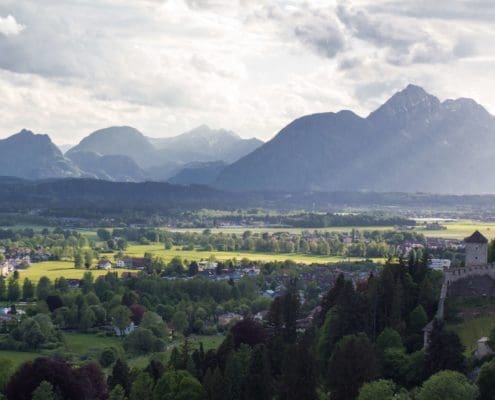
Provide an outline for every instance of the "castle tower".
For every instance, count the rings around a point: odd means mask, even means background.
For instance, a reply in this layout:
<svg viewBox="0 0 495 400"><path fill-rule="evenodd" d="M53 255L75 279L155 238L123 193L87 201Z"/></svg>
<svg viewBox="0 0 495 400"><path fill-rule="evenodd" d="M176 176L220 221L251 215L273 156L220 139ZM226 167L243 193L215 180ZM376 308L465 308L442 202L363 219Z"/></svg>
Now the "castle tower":
<svg viewBox="0 0 495 400"><path fill-rule="evenodd" d="M487 238L482 235L479 231L475 231L472 235L464 239L465 245L465 266L467 267L483 265L487 264L488 242Z"/></svg>

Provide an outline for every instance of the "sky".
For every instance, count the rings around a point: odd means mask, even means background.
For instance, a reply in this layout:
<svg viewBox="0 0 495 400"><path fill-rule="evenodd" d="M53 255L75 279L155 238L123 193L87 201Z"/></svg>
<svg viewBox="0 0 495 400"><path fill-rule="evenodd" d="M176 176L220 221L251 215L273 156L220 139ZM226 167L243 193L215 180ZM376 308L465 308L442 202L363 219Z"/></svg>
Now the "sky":
<svg viewBox="0 0 495 400"><path fill-rule="evenodd" d="M495 114L495 87L493 75L495 68L495 3L491 0L370 0L307 0L0 0L0 137L6 137L25 128L38 133L48 133L58 144L74 144L94 130L113 125L129 125L152 137L174 136L202 124L232 130L242 136L268 140L293 119L311 113L351 109L364 117L394 93L411 83L419 85L440 98L472 97Z"/></svg>

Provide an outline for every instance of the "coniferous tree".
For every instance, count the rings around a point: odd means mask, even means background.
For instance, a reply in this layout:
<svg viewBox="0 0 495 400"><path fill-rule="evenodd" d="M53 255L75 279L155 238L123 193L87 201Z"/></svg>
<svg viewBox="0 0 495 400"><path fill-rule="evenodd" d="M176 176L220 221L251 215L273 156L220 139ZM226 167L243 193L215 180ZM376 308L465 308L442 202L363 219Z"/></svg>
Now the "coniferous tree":
<svg viewBox="0 0 495 400"><path fill-rule="evenodd" d="M247 376L243 399L271 400L273 393L273 385L269 359L265 345L262 344L255 346L252 353Z"/></svg>
<svg viewBox="0 0 495 400"><path fill-rule="evenodd" d="M113 367L111 375L108 378L108 385L110 389L114 388L118 385L122 386L127 396L129 395L131 387L130 370L128 364L123 360L119 358L115 363Z"/></svg>
<svg viewBox="0 0 495 400"><path fill-rule="evenodd" d="M331 393L332 400L352 400L357 397L358 391L362 384L371 381L378 376L379 365L375 354L373 346L365 334L354 335L346 336L337 343L328 364L326 381Z"/></svg>
<svg viewBox="0 0 495 400"><path fill-rule="evenodd" d="M7 300L7 286L5 278L1 275L0 276L0 301L4 301Z"/></svg>
<svg viewBox="0 0 495 400"><path fill-rule="evenodd" d="M425 355L425 379L440 371L445 370L464 372L466 365L466 361L463 354L464 348L458 335L454 332L445 329L443 322L435 319L433 324L433 328L431 332Z"/></svg>
<svg viewBox="0 0 495 400"><path fill-rule="evenodd" d="M132 384L129 399L132 400L138 400L151 399L153 394L153 388L154 384L153 380L148 373L144 372L140 372L133 381Z"/></svg>
<svg viewBox="0 0 495 400"><path fill-rule="evenodd" d="M318 398L316 390L317 386L317 377L318 375L316 359L314 355L314 350L312 345L314 341L314 330L309 330L301 337L297 344L291 345L286 353L286 359L284 365L281 382L278 389L279 394L279 398L287 400L315 400Z"/></svg>
<svg viewBox="0 0 495 400"><path fill-rule="evenodd" d="M109 400L126 400L127 398L125 394L125 391L121 385L117 385L110 391L109 396Z"/></svg>
<svg viewBox="0 0 495 400"><path fill-rule="evenodd" d="M27 278L25 278L23 284L22 292L22 296L24 300L29 300L34 298L35 290L35 288L32 282Z"/></svg>
<svg viewBox="0 0 495 400"><path fill-rule="evenodd" d="M18 279L14 279L10 278L8 283L7 296L7 300L13 302L18 301L21 297L21 291Z"/></svg>

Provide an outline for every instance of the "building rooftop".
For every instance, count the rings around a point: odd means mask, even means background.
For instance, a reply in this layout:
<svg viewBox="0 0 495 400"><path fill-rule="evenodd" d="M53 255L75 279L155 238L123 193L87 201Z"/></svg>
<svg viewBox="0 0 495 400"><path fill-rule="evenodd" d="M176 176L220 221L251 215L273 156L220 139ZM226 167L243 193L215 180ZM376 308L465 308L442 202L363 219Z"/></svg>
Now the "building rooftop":
<svg viewBox="0 0 495 400"><path fill-rule="evenodd" d="M472 235L464 239L464 242L467 243L488 243L488 239L477 230L472 234Z"/></svg>

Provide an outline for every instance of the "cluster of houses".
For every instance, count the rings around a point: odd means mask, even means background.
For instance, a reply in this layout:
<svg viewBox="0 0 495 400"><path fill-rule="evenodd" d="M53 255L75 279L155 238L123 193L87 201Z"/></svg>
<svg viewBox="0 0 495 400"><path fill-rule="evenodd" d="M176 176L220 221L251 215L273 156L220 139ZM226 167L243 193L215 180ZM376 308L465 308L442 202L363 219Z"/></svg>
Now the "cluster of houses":
<svg viewBox="0 0 495 400"><path fill-rule="evenodd" d="M109 259L104 257L104 258L100 259L97 265L98 269L106 270L110 270L114 267L119 268L142 270L148 269L151 265L151 260L147 258L141 257L125 257L116 261L114 265Z"/></svg>
<svg viewBox="0 0 495 400"><path fill-rule="evenodd" d="M219 269L217 262L211 261L199 261L198 264L198 271L196 276L201 276L207 279L218 281L227 280L237 281L246 276L251 277L257 277L260 273L260 269L255 267L243 267L235 269L231 268Z"/></svg>
<svg viewBox="0 0 495 400"><path fill-rule="evenodd" d="M0 253L3 257L2 256L3 261L0 262L0 275L5 277L12 273L17 269L23 269L28 268L32 261L31 256L31 250L27 248L5 249L7 248L0 247Z"/></svg>

